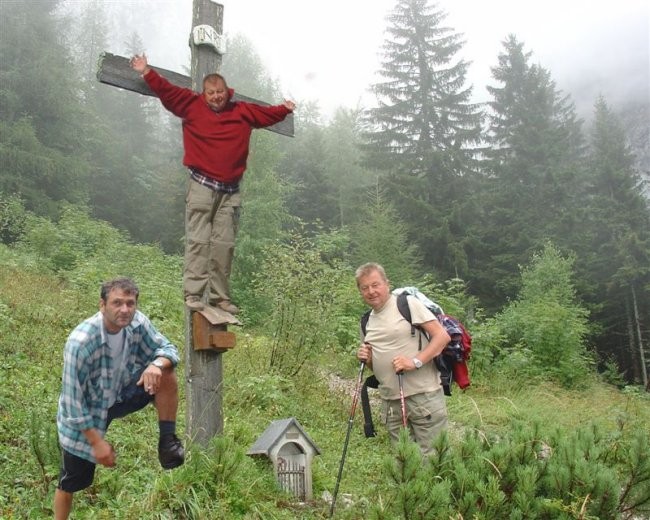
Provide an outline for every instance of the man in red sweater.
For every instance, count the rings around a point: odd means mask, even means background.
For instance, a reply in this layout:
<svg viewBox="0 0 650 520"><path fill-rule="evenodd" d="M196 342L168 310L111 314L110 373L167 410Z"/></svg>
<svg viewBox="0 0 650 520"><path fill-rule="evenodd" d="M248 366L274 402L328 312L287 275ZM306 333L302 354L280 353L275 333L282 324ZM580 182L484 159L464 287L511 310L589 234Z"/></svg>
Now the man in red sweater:
<svg viewBox="0 0 650 520"><path fill-rule="evenodd" d="M203 92L199 93L172 84L148 66L147 57L143 54L134 56L130 62L132 68L141 74L150 88L158 97L165 108L182 120L184 152L183 164L190 170L186 200L186 242L183 280L185 303L191 310L203 309L206 288L208 304L234 314L240 310L231 302L229 281L241 206L239 187L246 166L252 129L270 126L281 121L296 108L291 100L275 106L266 106L231 100L234 91L228 88L225 78L218 74L208 74L203 81Z"/></svg>

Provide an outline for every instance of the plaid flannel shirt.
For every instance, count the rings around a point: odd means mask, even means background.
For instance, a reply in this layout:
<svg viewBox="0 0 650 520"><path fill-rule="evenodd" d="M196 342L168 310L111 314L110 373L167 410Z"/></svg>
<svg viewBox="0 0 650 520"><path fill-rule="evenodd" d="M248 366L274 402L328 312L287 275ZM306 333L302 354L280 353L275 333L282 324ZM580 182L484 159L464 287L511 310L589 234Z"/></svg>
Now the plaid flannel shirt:
<svg viewBox="0 0 650 520"><path fill-rule="evenodd" d="M200 184L214 191L230 194L233 194L239 192L239 183L224 183L205 175L195 168L189 168L191 178Z"/></svg>
<svg viewBox="0 0 650 520"><path fill-rule="evenodd" d="M69 336L65 346L62 385L57 416L57 427L61 447L70 453L95 463L96 461L91 453L91 447L82 431L93 427L105 435L107 424L108 404L114 376L113 360L109 350L102 312L98 313L77 326ZM158 332L147 317L137 310L133 319L126 329L126 340L125 347L128 351L125 368L122 372L122 386L126 386L140 372L157 357L164 357L170 360L175 367L179 363L178 349Z"/></svg>

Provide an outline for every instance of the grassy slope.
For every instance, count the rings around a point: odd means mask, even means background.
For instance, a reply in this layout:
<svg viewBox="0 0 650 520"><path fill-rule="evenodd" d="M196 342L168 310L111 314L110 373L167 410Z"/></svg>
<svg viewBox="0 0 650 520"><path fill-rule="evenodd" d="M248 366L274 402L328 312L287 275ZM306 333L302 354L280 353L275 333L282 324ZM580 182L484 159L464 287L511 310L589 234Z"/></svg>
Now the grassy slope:
<svg viewBox="0 0 650 520"><path fill-rule="evenodd" d="M108 435L119 455L117 470L98 469L95 485L75 498L76 518L326 518L327 505L318 501L324 490L333 491L349 416L351 396L344 388L331 391L327 374L334 371L353 382L358 368L350 355L333 355L319 367L307 367L302 375L292 381L265 372L262 348L243 331L236 349L225 355L224 436L205 451L192 450L187 464L179 470L163 473L157 464L155 415L152 409L115 423ZM0 518L51 518L51 501L57 478L54 420L59 389L63 346L67 334L79 321L96 311L96 295L80 294L53 279L4 264L0 270ZM513 420L538 420L547 426L559 425L571 429L594 420L611 431L622 417L637 425L650 424L649 401L624 394L608 386L596 384L584 391L567 391L548 384L531 386L522 381L505 381L496 374L487 379L475 374L471 389L463 395L457 391L448 401L453 435L456 439L465 428L478 428L490 435L506 431ZM295 416L323 452L314 462L314 503L297 505L277 491L267 464L242 456L273 419ZM350 510L338 509L336 518L361 518L365 504L382 500L389 492L382 477L383 459L389 449L385 431L378 425L379 437L364 440L360 424L360 410L348 449L339 495L351 494L356 505ZM173 340L181 344L179 324L171 325ZM143 297L142 306L145 314L151 304ZM183 432L183 403L178 424ZM475 355L480 356L480 345L476 345Z"/></svg>

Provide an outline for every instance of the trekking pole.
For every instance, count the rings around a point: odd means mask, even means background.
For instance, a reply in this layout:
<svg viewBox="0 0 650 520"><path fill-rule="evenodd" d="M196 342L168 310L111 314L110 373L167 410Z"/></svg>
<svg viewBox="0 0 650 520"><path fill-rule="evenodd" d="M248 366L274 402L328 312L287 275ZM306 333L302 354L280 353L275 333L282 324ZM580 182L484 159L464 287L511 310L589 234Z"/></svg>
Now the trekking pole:
<svg viewBox="0 0 650 520"><path fill-rule="evenodd" d="M329 514L329 518L333 517L339 486L341 480L344 463L354 419L356 409L363 380L363 374L365 367L365 362L361 361L360 366L359 373L351 408L350 415L348 421L348 426L344 444L343 451L340 463Z"/></svg>
<svg viewBox="0 0 650 520"><path fill-rule="evenodd" d="M400 400L401 407L402 423L403 427L407 429L407 417L405 399L404 395L403 382L403 375L401 371L397 373L399 386Z"/></svg>

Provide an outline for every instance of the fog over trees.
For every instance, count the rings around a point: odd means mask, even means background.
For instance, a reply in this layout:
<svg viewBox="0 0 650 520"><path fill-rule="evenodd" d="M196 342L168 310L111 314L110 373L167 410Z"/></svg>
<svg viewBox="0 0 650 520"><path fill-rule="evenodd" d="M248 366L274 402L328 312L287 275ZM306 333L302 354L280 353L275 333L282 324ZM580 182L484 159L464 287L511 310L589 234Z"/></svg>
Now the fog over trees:
<svg viewBox="0 0 650 520"><path fill-rule="evenodd" d="M264 247L296 233L329 243L329 254L351 268L370 259L388 264L394 286L421 282L426 275L438 281L460 279L487 315L496 313L517 296L521 284L520 269L551 244L573 261L576 295L589 311L588 346L597 352L600 365L614 359L629 381L640 381L639 347L650 338L650 216L646 183L650 162L648 89L627 86L624 78L615 78L622 95L609 98L576 81L576 93L562 90L552 68L540 63L526 41L515 34L505 34L484 85L470 84L463 37L453 28L441 6L428 0L396 0L386 19L384 42L377 50L381 58L375 79L367 85L374 96L373 104L321 113L317 98L298 99L295 139L256 130L244 184L245 204L233 286L245 294L264 259ZM19 244L24 237L26 214L58 221L70 206L107 221L139 243L158 243L168 253L182 253L185 183L179 122L166 113L156 100L97 83L95 76L98 56L105 51L127 56L145 49L155 65L187 73L155 50L161 40L174 38L188 65L187 28L165 1L154 9L149 2L124 2L43 0L38 2L7 1L0 3L0 237L5 244ZM241 34L230 34L222 71L238 92L274 103L282 100L282 83L269 72L251 41ZM479 104L471 94L480 87L488 98Z"/></svg>

